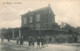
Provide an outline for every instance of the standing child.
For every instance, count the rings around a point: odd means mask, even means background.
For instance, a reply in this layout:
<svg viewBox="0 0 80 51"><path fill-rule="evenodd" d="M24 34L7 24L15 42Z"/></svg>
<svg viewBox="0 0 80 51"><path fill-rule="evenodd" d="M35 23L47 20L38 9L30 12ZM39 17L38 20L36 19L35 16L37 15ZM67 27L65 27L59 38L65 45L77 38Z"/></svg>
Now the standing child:
<svg viewBox="0 0 80 51"><path fill-rule="evenodd" d="M40 47L40 37L38 35L37 42L37 47Z"/></svg>
<svg viewBox="0 0 80 51"><path fill-rule="evenodd" d="M18 46L19 43L19 37L17 35L16 42Z"/></svg>
<svg viewBox="0 0 80 51"><path fill-rule="evenodd" d="M4 41L4 37L2 35L1 37L2 43Z"/></svg>
<svg viewBox="0 0 80 51"><path fill-rule="evenodd" d="M23 46L23 37L24 36L20 37L20 46Z"/></svg>
<svg viewBox="0 0 80 51"><path fill-rule="evenodd" d="M34 48L34 46L35 40L33 36L32 38L32 44Z"/></svg>
<svg viewBox="0 0 80 51"><path fill-rule="evenodd" d="M44 39L42 35L41 40L41 47L44 47Z"/></svg>
<svg viewBox="0 0 80 51"><path fill-rule="evenodd" d="M29 46L31 46L31 36L29 36L28 41Z"/></svg>

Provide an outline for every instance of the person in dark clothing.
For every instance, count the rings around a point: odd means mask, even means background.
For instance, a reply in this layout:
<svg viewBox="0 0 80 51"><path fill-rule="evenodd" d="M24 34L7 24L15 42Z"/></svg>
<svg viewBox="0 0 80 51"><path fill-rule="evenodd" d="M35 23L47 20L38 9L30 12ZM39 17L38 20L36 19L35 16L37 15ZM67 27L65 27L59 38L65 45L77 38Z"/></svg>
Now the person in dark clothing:
<svg viewBox="0 0 80 51"><path fill-rule="evenodd" d="M78 39L77 36L74 36L74 41L76 44Z"/></svg>
<svg viewBox="0 0 80 51"><path fill-rule="evenodd" d="M46 35L44 39L45 43L45 44L48 48L48 36Z"/></svg>
<svg viewBox="0 0 80 51"><path fill-rule="evenodd" d="M4 37L2 35L1 37L2 43L4 41Z"/></svg>
<svg viewBox="0 0 80 51"><path fill-rule="evenodd" d="M20 37L20 46L23 46L23 37L24 36Z"/></svg>
<svg viewBox="0 0 80 51"><path fill-rule="evenodd" d="M33 36L32 38L32 44L34 48L34 46L35 40Z"/></svg>
<svg viewBox="0 0 80 51"><path fill-rule="evenodd" d="M45 38L41 37L41 47L44 47L44 39Z"/></svg>
<svg viewBox="0 0 80 51"><path fill-rule="evenodd" d="M37 47L40 47L40 37L38 35L37 42Z"/></svg>
<svg viewBox="0 0 80 51"><path fill-rule="evenodd" d="M8 42L10 42L10 38L9 34L7 38Z"/></svg>
<svg viewBox="0 0 80 51"><path fill-rule="evenodd" d="M50 44L51 42L51 35L49 38Z"/></svg>
<svg viewBox="0 0 80 51"><path fill-rule="evenodd" d="M29 36L28 41L29 46L31 46L31 36Z"/></svg>

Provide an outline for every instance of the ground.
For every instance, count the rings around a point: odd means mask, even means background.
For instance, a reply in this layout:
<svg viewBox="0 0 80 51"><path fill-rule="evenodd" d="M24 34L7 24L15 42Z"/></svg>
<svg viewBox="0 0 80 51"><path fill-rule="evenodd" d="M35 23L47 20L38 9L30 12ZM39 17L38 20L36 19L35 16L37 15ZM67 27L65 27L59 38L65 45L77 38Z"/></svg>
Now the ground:
<svg viewBox="0 0 80 51"><path fill-rule="evenodd" d="M16 45L16 41L14 40L12 40L9 42L6 40L3 42L0 41L0 50L3 51L80 51L80 43L68 43L56 44L58 43L54 44L48 44L48 47L43 47L45 48L40 47L40 49L38 46L38 49L36 44L35 43L35 47L29 47L27 42L24 42L24 44L21 48L19 45Z"/></svg>

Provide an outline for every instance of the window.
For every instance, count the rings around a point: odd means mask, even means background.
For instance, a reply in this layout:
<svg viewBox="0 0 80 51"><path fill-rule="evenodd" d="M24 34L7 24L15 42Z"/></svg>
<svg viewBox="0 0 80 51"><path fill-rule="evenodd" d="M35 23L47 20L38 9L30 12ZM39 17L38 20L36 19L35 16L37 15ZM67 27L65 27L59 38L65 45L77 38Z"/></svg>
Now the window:
<svg viewBox="0 0 80 51"><path fill-rule="evenodd" d="M48 29L48 24L44 24L42 29L44 30Z"/></svg>
<svg viewBox="0 0 80 51"><path fill-rule="evenodd" d="M33 29L33 25L32 24L29 26L31 30Z"/></svg>
<svg viewBox="0 0 80 51"><path fill-rule="evenodd" d="M36 30L40 30L40 23L37 23L36 26Z"/></svg>
<svg viewBox="0 0 80 51"><path fill-rule="evenodd" d="M36 22L40 22L40 14L37 14L36 17Z"/></svg>
<svg viewBox="0 0 80 51"><path fill-rule="evenodd" d="M32 23L33 21L33 19L31 15L29 18L29 23Z"/></svg>
<svg viewBox="0 0 80 51"><path fill-rule="evenodd" d="M27 21L26 17L23 17L23 24L26 24L27 22Z"/></svg>

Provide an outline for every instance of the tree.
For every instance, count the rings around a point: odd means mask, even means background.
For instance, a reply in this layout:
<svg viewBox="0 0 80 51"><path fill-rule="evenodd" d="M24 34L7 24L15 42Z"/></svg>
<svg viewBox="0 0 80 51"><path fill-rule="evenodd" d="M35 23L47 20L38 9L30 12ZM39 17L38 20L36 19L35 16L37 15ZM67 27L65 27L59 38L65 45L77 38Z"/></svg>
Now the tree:
<svg viewBox="0 0 80 51"><path fill-rule="evenodd" d="M74 32L75 34L76 30L75 32L75 27L71 26L71 25L66 23L62 23L62 29L65 30L66 30L70 33Z"/></svg>
<svg viewBox="0 0 80 51"><path fill-rule="evenodd" d="M52 29L60 29L60 26L56 23L54 24L52 24Z"/></svg>

